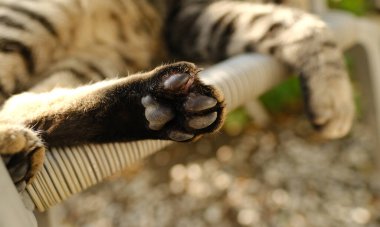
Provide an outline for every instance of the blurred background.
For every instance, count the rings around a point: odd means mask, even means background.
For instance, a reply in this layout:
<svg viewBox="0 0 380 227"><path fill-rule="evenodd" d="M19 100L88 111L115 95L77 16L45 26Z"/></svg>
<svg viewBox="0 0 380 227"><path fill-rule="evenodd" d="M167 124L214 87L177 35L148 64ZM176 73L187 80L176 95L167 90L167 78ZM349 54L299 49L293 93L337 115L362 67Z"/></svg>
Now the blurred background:
<svg viewBox="0 0 380 227"><path fill-rule="evenodd" d="M270 113L271 123L266 128L259 127L243 108L231 112L221 133L206 137L196 143L170 146L99 185L71 198L63 204L52 208L52 214L57 226L72 227L144 226L163 226L200 227L204 226L307 227L333 227L380 226L380 197L377 177L379 173L379 166L376 162L376 136L367 118L362 104L366 98L361 94L357 79L352 80L356 90L357 120L351 134L343 139L332 141L323 141L316 137L303 112L303 107L298 80L293 77L265 94L259 99ZM375 22L377 15L376 2L365 0L329 0L329 7L353 12L357 16L370 18ZM352 71L359 66L347 55L347 63Z"/></svg>

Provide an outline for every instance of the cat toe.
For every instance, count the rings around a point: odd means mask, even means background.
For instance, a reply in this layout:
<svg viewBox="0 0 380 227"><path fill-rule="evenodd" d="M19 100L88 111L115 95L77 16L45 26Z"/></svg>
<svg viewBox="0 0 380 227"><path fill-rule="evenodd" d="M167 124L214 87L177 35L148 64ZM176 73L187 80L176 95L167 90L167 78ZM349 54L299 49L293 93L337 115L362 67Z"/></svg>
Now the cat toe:
<svg viewBox="0 0 380 227"><path fill-rule="evenodd" d="M164 82L164 88L168 90L175 91L182 91L186 92L192 84L192 83L194 80L194 76L188 73L181 73L177 74L174 74L169 76Z"/></svg>
<svg viewBox="0 0 380 227"><path fill-rule="evenodd" d="M184 132L175 130L173 131L171 131L168 136L169 136L169 138L175 141L180 142L191 140L193 137L194 139L194 134Z"/></svg>
<svg viewBox="0 0 380 227"><path fill-rule="evenodd" d="M209 126L213 123L214 123L217 118L218 115L217 112L213 112L211 113L203 116L199 116L191 118L188 122L189 127L190 127L193 129L201 129L205 128Z"/></svg>
<svg viewBox="0 0 380 227"><path fill-rule="evenodd" d="M147 120L149 123L149 128L153 130L159 130L168 122L174 117L174 114L172 110L168 107L163 105L156 101L149 95L142 98L142 103L145 108L145 116Z"/></svg>
<svg viewBox="0 0 380 227"><path fill-rule="evenodd" d="M354 114L354 110L345 109L348 110L343 112L341 111L337 111L334 116L333 114L323 125L319 125L318 124L317 129L324 138L329 139L335 139L340 138L348 134L352 126Z"/></svg>
<svg viewBox="0 0 380 227"><path fill-rule="evenodd" d="M184 102L184 107L187 111L192 112L197 112L209 109L216 106L217 102L218 101L214 98L198 94L190 93L185 103Z"/></svg>

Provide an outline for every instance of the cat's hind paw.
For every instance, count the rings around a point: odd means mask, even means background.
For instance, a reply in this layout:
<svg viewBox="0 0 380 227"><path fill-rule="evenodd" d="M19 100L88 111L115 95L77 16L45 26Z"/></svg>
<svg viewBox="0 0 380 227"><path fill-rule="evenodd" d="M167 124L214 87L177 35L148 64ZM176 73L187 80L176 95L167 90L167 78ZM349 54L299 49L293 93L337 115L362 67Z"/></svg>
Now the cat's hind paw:
<svg viewBox="0 0 380 227"><path fill-rule="evenodd" d="M315 128L323 138L330 139L335 139L340 138L348 134L352 126L355 113L354 99L353 98L351 85L347 75L337 75L336 76L320 78L315 77L303 82L303 89L305 94L307 111L310 119Z"/></svg>
<svg viewBox="0 0 380 227"><path fill-rule="evenodd" d="M19 191L23 191L28 183L30 183L43 165L45 154L45 148L41 140L34 131L21 126L7 125L0 125L0 153L12 179Z"/></svg>
<svg viewBox="0 0 380 227"><path fill-rule="evenodd" d="M150 90L146 96L142 97L141 102L145 109L145 116L148 123L148 128L159 133L161 138L167 138L176 141L190 141L196 139L202 134L213 132L221 127L224 117L224 107L223 98L220 92L213 87L202 83L197 76L199 69L193 64L185 62L182 62L164 66L157 69L151 81L152 85Z"/></svg>

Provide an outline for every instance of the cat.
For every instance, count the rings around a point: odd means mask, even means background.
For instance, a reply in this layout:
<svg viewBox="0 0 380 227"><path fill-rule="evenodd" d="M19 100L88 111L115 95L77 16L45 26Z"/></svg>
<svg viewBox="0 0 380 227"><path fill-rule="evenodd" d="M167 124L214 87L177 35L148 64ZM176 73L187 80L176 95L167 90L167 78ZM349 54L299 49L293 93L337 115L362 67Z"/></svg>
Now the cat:
<svg viewBox="0 0 380 227"><path fill-rule="evenodd" d="M214 63L241 53L256 52L273 56L299 73L307 109L312 123L325 138L338 138L347 134L352 124L354 113L351 87L341 51L326 25L319 19L301 10L284 6L238 1L181 0L0 0L0 94L2 105L0 116L0 152L15 183L20 186L30 182L43 164L45 149L50 146L148 139L166 139L183 142L192 141L207 133L211 133L219 129L223 123L225 108L222 93L214 87L202 83L197 76L200 69L191 62L180 62L162 65L161 62L172 62L177 59L200 63ZM153 71L140 72L158 65Z"/></svg>

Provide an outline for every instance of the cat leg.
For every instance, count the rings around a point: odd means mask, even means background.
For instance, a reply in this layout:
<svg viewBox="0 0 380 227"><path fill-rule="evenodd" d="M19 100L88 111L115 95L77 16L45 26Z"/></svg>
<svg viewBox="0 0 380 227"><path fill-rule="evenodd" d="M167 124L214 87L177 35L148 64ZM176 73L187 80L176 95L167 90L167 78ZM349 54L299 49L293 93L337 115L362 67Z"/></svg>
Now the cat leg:
<svg viewBox="0 0 380 227"><path fill-rule="evenodd" d="M213 132L221 126L223 120L224 108L222 95L215 88L202 84L197 77L198 70L192 63L180 63L162 66L150 72L129 76L125 78L105 80L94 84L88 84L92 81L97 81L123 74L123 68L132 66L123 61L121 56L112 52L110 48L89 50L84 53L78 53L53 65L47 72L47 78L27 92L16 95L7 100L0 112L0 119L13 124L29 128L31 132L39 132L38 137L42 138L47 147L57 145L66 146L94 142L105 142L126 141L144 139L169 139L177 141L190 141L198 138L203 134ZM19 169L10 171L15 180L24 170L24 176L34 175L35 171L25 172L25 165L19 164L15 158L12 165ZM43 159L42 155L33 162L27 164L42 163Z"/></svg>
<svg viewBox="0 0 380 227"><path fill-rule="evenodd" d="M300 77L306 105L311 121L325 138L337 138L346 135L350 130L354 116L354 108L352 90L342 53L326 25L322 21L315 17L299 10L273 5L255 4L230 1L218 1L210 4L198 3L185 4L168 18L168 25L166 31L168 43L174 53L181 54L191 59L202 59L206 61L218 61L239 54L253 51L273 56L293 68L301 75Z"/></svg>
<svg viewBox="0 0 380 227"><path fill-rule="evenodd" d="M22 115L28 112L33 115L34 114L44 116L39 112L32 113L34 108L40 108L32 104L32 106L26 106L22 101L28 102L29 95L26 95L26 100L15 98L18 95L12 97L6 102L8 107L11 105L13 110L9 112L5 111L0 114L0 153L8 168L10 175L20 191L24 189L26 184L30 182L38 171L42 166L44 159L44 154L45 146L51 145L41 139L43 133L37 128L32 125L35 123L25 124L20 119L16 120L13 114ZM111 47L103 46L99 46L86 50L87 51L76 52L50 66L42 76L44 79L31 88L26 94L36 94L44 92L49 92L54 89L63 88L76 88L84 84L88 84L110 78L114 78L126 69L135 70L136 67L133 61L125 61L123 55L117 52L113 52ZM42 111L49 111L50 106L44 106ZM101 61L95 56L100 56L104 57ZM47 100L39 100L44 102Z"/></svg>
<svg viewBox="0 0 380 227"><path fill-rule="evenodd" d="M125 78L102 81L97 83L72 89L58 89L45 93L35 93L29 92L14 96L7 101L0 113L0 117L12 116L13 121L39 131L42 138L50 146L64 146L94 142L106 142L127 141L145 139L168 139L176 141L191 141L198 138L203 134L213 132L219 128L223 122L224 112L223 98L220 92L211 86L205 85L198 79L197 74L199 70L195 65L185 62L161 66L147 73L135 74Z"/></svg>

